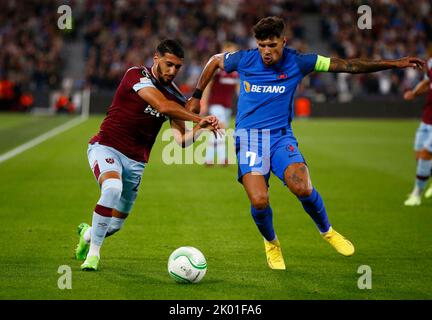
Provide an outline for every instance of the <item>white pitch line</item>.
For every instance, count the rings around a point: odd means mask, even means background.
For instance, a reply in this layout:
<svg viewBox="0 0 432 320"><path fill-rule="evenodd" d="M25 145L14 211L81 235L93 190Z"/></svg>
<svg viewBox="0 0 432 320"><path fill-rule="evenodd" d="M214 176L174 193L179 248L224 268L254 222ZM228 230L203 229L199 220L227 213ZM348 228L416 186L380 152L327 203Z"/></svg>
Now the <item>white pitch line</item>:
<svg viewBox="0 0 432 320"><path fill-rule="evenodd" d="M0 156L0 163L12 158L25 151L36 146L41 143L69 129L87 120L88 116L81 116L71 120L43 134L15 148L1 155Z"/></svg>

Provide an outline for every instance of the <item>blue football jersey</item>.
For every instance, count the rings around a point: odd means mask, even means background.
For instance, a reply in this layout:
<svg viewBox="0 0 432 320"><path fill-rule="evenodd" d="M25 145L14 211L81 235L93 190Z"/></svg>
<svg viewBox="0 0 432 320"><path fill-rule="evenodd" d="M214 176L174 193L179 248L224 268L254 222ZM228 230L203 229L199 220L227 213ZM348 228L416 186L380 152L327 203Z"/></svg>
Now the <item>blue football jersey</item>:
<svg viewBox="0 0 432 320"><path fill-rule="evenodd" d="M289 127L294 115L294 110L293 106L294 98L294 94L298 84L304 76L313 71L318 57L316 54L301 54L292 49L284 48L282 58L275 64L271 66L264 65L258 49L242 50L235 52L224 54L224 69L228 72L236 71L239 73L241 85L238 103L236 121L236 129L276 129Z"/></svg>

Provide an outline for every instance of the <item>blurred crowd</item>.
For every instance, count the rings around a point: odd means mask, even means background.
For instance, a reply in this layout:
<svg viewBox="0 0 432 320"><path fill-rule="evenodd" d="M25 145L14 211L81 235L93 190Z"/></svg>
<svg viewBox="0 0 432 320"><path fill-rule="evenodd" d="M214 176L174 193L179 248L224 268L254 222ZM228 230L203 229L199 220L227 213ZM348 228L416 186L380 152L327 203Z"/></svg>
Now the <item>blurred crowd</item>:
<svg viewBox="0 0 432 320"><path fill-rule="evenodd" d="M431 51L429 46L432 36L432 0L404 0L375 0L371 1L349 0L266 0L77 0L63 1L72 7L75 21L74 31L85 44L82 57L73 57L64 52L67 33L57 28L59 2L55 0L1 0L0 6L0 108L28 108L32 103L31 92L58 89L66 75L63 67L67 59L82 59L85 65L82 84L95 90L115 89L127 68L136 65L151 65L154 48L162 38L178 38L186 49L185 64L176 81L187 96L192 90L205 63L210 56L218 52L225 41L235 42L244 49L256 47L251 28L261 17L275 14L285 19L287 26L288 46L303 52L316 52L323 55L350 58L356 57L382 59L393 59L408 55L413 55L426 58ZM420 73L410 69L388 71L365 75L331 74L313 74L304 80L298 94L317 100L337 99L341 101L350 101L354 96L376 94L399 94L416 83L421 77ZM359 5L368 4L372 7L372 30L360 30L357 25ZM311 12L321 18L315 22L320 33L312 42L304 16Z"/></svg>
<svg viewBox="0 0 432 320"><path fill-rule="evenodd" d="M428 54L428 45L432 37L432 29L431 0L417 0L415 5L409 0L376 0L372 1L340 0L287 1L273 0L264 1L250 0L186 0L176 1L174 7L172 1L127 0L114 1L93 0L87 2L84 33L86 43L85 58L87 59L86 78L89 84L98 88L115 88L125 69L133 65L141 64L150 65L154 48L159 40L166 37L178 38L187 50L185 67L177 80L182 86L182 90L188 94L194 85L205 63L211 55L219 51L223 42L227 40L237 43L241 48L252 48L256 46L251 30L253 25L262 17L270 15L282 16L287 23L288 46L304 52L315 51L315 44L306 42L306 26L303 18L304 12L317 13L321 17L319 28L321 32L320 39L326 50L318 53L345 58L354 58L393 59L408 55L418 56L426 58ZM330 75L314 74L301 85L299 93L318 100L338 99L340 101L349 101L355 96L377 94L399 94L416 83L422 75L413 69L405 69L355 76L347 74ZM360 16L357 10L360 5L369 3L372 9L372 30L360 30L356 24Z"/></svg>
<svg viewBox="0 0 432 320"><path fill-rule="evenodd" d="M43 1L29 0L23 1L1 0L0 6L0 109L29 109L33 104L33 93L47 88L54 89L58 86L62 77L62 65L64 61L62 57L63 37L57 26L58 16L57 12L58 2L54 0L50 1Z"/></svg>
<svg viewBox="0 0 432 320"><path fill-rule="evenodd" d="M432 55L431 45L432 35L432 1L426 0L407 1L403 0L384 0L364 1L342 0L335 1L331 0L318 0L314 2L318 5L321 21L321 38L326 40L329 46L331 56L346 58L395 59L406 56L415 56L426 58ZM392 70L369 74L359 75L339 74L329 78L337 81L332 85L326 84L318 78L314 85L316 92L327 92L327 96L332 92L342 100L350 100L353 96L377 94L383 95L390 94L399 94L412 87L421 79L422 74L412 69ZM369 4L372 9L372 29L359 30L357 22L359 18L364 12L358 13L359 5Z"/></svg>
<svg viewBox="0 0 432 320"><path fill-rule="evenodd" d="M89 84L95 87L114 88L127 68L134 65L151 65L154 49L159 41L164 38L178 38L186 50L185 66L177 78L177 82L182 85L182 90L188 92L195 84L203 66L210 56L220 51L223 41L229 41L237 43L241 47L246 48L255 46L251 31L252 27L260 17L268 15L277 15L282 17L286 20L295 45L299 46L304 38L304 27L300 19L301 6L296 1L218 0L179 0L173 6L173 1L124 0L118 1L110 1L95 0L87 2L85 13L86 26L84 31L85 47L85 57L87 61L86 76Z"/></svg>

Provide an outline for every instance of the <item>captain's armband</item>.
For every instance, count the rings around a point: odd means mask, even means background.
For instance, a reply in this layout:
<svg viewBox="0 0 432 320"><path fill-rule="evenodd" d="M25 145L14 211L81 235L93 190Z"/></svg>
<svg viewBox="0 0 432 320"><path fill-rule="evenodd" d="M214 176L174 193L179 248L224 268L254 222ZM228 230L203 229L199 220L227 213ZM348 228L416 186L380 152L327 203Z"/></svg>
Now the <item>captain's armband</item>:
<svg viewBox="0 0 432 320"><path fill-rule="evenodd" d="M328 72L330 67L330 62L331 58L318 55L317 54L317 58L314 70L316 72Z"/></svg>

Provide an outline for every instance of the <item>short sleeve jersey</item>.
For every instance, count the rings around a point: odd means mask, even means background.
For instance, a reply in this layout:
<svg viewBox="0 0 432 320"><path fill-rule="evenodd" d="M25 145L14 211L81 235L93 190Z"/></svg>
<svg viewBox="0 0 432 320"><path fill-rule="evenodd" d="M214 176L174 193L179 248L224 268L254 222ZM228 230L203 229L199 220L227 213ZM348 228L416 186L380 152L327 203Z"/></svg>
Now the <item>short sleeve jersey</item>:
<svg viewBox="0 0 432 320"><path fill-rule="evenodd" d="M151 149L162 125L168 118L156 110L138 95L138 91L144 88L149 87L158 89L166 98L176 102L184 106L186 99L177 88L174 83L166 86L162 85L152 73L151 68L141 67L133 67L127 70L116 91L111 105L108 109L107 114L101 125L100 130L95 136L91 138L89 143L99 142L100 144L112 147L119 151L131 159L142 162L148 162Z"/></svg>
<svg viewBox="0 0 432 320"><path fill-rule="evenodd" d="M432 125L432 84L430 81L429 85L429 89L425 105L423 109L422 122L426 123L427 124ZM432 79L432 58L427 61L427 66L426 70L425 79L430 80Z"/></svg>
<svg viewBox="0 0 432 320"><path fill-rule="evenodd" d="M242 50L231 53L225 53L224 58L224 68L226 72L230 72L237 71L240 76L240 90L237 110L236 123L236 129L277 129L290 126L294 113L293 102L294 104L294 94L297 86L303 77L314 70L318 56L315 54L301 54L292 49L284 48L282 57L275 65L267 66L263 62L258 49L248 50Z"/></svg>

